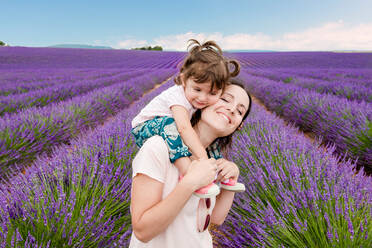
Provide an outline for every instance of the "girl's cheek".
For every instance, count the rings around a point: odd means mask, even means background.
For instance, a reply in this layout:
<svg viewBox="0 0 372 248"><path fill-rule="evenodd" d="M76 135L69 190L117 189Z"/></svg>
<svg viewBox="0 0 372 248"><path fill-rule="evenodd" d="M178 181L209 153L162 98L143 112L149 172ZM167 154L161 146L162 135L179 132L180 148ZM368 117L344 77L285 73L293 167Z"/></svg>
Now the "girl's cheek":
<svg viewBox="0 0 372 248"><path fill-rule="evenodd" d="M218 102L219 98L214 98L216 99L212 99L209 101L209 105L212 105Z"/></svg>

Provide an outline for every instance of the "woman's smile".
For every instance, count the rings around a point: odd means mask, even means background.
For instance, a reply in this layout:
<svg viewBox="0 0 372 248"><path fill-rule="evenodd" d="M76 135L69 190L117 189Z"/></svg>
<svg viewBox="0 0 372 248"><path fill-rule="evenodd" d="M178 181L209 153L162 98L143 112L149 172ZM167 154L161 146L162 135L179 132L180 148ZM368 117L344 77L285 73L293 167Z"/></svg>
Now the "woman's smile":
<svg viewBox="0 0 372 248"><path fill-rule="evenodd" d="M217 112L218 114L230 124L231 122L231 118L229 116L222 112Z"/></svg>
<svg viewBox="0 0 372 248"><path fill-rule="evenodd" d="M223 137L231 134L238 128L242 121L244 116L248 109L249 104L249 98L245 90L239 86L235 85L228 85L220 99L215 104L210 106L203 109L202 115L206 123L208 123L211 128L216 131L216 135Z"/></svg>

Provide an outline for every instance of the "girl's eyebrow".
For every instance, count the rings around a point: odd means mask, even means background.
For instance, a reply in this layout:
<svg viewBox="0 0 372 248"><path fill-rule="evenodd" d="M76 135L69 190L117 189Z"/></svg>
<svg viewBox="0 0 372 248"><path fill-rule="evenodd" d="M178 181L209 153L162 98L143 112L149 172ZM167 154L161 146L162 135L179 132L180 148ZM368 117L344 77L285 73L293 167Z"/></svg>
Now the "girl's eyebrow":
<svg viewBox="0 0 372 248"><path fill-rule="evenodd" d="M234 99L235 98L232 94L225 92L227 93L223 93L227 95L228 95L232 98ZM246 109L246 108L243 104L239 103L238 106L244 108L245 111Z"/></svg>

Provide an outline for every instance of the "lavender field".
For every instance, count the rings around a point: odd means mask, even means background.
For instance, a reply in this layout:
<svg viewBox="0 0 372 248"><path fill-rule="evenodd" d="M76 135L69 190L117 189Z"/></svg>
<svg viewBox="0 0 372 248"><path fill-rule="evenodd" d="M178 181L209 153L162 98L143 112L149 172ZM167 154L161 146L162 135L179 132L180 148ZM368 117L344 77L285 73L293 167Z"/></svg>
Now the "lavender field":
<svg viewBox="0 0 372 248"><path fill-rule="evenodd" d="M130 133L130 121L146 103L173 83L169 78L176 73L186 53L141 51L3 47L0 52L0 247L128 247L131 232L129 206L130 200L131 162L137 151ZM372 171L372 54L314 53L238 53L226 55L239 59L243 67L239 77L253 95L264 103L271 113L255 103L243 129L235 134L232 152L228 155L241 169L241 181L245 183L247 191L236 195L231 212L223 225L212 231L216 247L370 247L372 243L372 178L364 173ZM313 132L317 137L314 143L298 131ZM147 94L157 84L167 80L165 84Z"/></svg>

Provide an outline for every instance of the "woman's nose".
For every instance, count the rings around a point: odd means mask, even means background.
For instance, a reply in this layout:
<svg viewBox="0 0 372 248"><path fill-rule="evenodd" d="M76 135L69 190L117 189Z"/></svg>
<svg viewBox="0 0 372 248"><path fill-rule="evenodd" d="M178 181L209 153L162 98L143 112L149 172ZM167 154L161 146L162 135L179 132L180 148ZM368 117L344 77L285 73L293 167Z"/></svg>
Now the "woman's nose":
<svg viewBox="0 0 372 248"><path fill-rule="evenodd" d="M235 104L231 103L229 103L227 107L227 110L231 112L233 115L234 113L236 109L236 108Z"/></svg>

